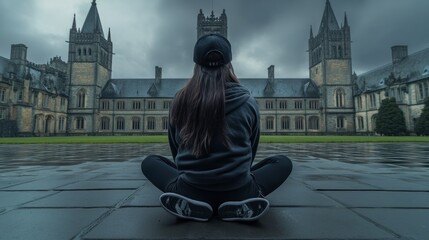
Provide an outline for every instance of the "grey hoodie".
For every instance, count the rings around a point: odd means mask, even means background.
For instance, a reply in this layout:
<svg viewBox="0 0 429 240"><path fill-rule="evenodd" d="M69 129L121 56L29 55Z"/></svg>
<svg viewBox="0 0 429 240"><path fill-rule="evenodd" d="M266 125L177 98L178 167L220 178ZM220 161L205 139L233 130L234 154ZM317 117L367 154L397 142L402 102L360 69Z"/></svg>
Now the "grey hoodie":
<svg viewBox="0 0 429 240"><path fill-rule="evenodd" d="M252 181L250 169L255 156L259 141L259 112L257 104L254 98L250 96L249 91L238 83L227 83L225 87L225 118L226 122L225 127L225 133L229 138L231 143L229 147L224 146L221 140L215 138L210 153L197 159L190 150L185 148L181 143L179 134L180 130L176 129L170 125L169 130L169 144L174 159L180 173L179 179L198 189L210 191L228 191L237 189Z"/></svg>

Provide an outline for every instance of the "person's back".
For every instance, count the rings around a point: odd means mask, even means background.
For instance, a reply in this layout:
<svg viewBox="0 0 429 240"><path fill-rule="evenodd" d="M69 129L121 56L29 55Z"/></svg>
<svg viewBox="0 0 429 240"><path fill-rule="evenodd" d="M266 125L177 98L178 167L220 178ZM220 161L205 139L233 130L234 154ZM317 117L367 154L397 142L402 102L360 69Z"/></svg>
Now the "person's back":
<svg viewBox="0 0 429 240"><path fill-rule="evenodd" d="M292 164L288 158L280 155L268 158L253 166L259 140L259 112L256 102L247 89L240 85L238 80L234 73L230 62L232 58L231 47L227 39L217 34L202 36L197 42L194 51L194 74L185 87L179 91L173 101L170 113L169 141L174 163L163 157L150 155L142 163L142 171L151 182L165 193L160 198L162 206L171 213L179 217L184 218L205 221L217 212L223 220L242 220L246 221L258 219L268 208L269 204L263 197L273 191L286 180L292 169Z"/></svg>

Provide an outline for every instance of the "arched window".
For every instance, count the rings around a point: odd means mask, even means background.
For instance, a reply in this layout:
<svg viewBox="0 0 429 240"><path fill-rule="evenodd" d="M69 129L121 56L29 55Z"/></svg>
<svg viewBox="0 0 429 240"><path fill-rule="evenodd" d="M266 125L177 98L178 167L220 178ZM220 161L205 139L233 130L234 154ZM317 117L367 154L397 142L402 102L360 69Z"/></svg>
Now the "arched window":
<svg viewBox="0 0 429 240"><path fill-rule="evenodd" d="M133 117L132 120L132 129L135 130L140 130L141 121L139 117Z"/></svg>
<svg viewBox="0 0 429 240"><path fill-rule="evenodd" d="M335 93L336 107L341 108L345 107L344 106L345 100L345 94L344 90L340 88L341 89L337 89Z"/></svg>
<svg viewBox="0 0 429 240"><path fill-rule="evenodd" d="M101 120L101 130L109 130L110 128L110 118L106 117L102 117Z"/></svg>
<svg viewBox="0 0 429 240"><path fill-rule="evenodd" d="M318 130L319 128L319 118L315 116L313 116L309 118L309 126L308 124L309 129L314 130Z"/></svg>
<svg viewBox="0 0 429 240"><path fill-rule="evenodd" d="M83 130L84 128L85 122L83 117L76 117L76 129L79 130Z"/></svg>
<svg viewBox="0 0 429 240"><path fill-rule="evenodd" d="M358 124L358 128L359 130L363 130L364 128L364 118L362 116L358 116L358 122L357 120Z"/></svg>
<svg viewBox="0 0 429 240"><path fill-rule="evenodd" d="M338 48L338 52L339 58L343 58L343 53L342 48L340 45Z"/></svg>
<svg viewBox="0 0 429 240"><path fill-rule="evenodd" d="M156 126L155 122L155 118L153 117L148 117L147 122L148 120L147 126L148 130L155 130L155 126Z"/></svg>
<svg viewBox="0 0 429 240"><path fill-rule="evenodd" d="M304 118L302 117L295 117L295 129L298 130L303 130L304 128Z"/></svg>
<svg viewBox="0 0 429 240"><path fill-rule="evenodd" d="M371 117L371 121L372 131L374 131L375 133L376 128L377 114L375 114Z"/></svg>
<svg viewBox="0 0 429 240"><path fill-rule="evenodd" d="M266 120L266 129L269 130L273 130L274 128L274 117L267 117Z"/></svg>
<svg viewBox="0 0 429 240"><path fill-rule="evenodd" d="M80 108L85 108L85 101L86 95L84 90L80 90L77 94L77 107Z"/></svg>
<svg viewBox="0 0 429 240"><path fill-rule="evenodd" d="M80 48L78 50L78 56L81 56L82 52Z"/></svg>
<svg viewBox="0 0 429 240"><path fill-rule="evenodd" d="M289 129L290 129L290 119L289 117L285 117L285 116L281 118L281 128L282 130Z"/></svg>
<svg viewBox="0 0 429 240"><path fill-rule="evenodd" d="M87 51L86 48L84 48L83 53L84 57L85 56L87 55Z"/></svg>
<svg viewBox="0 0 429 240"><path fill-rule="evenodd" d="M90 47L88 50L88 53L91 57L92 53L92 49Z"/></svg>
<svg viewBox="0 0 429 240"><path fill-rule="evenodd" d="M345 123L345 118L343 116L339 116L338 118L337 116L337 128L340 129L344 129L345 127L346 121Z"/></svg>
<svg viewBox="0 0 429 240"><path fill-rule="evenodd" d="M119 130L124 130L125 128L125 122L123 117L118 117L116 120L116 129Z"/></svg>
<svg viewBox="0 0 429 240"><path fill-rule="evenodd" d="M336 46L332 46L331 49L331 58L337 58L337 50Z"/></svg>
<svg viewBox="0 0 429 240"><path fill-rule="evenodd" d="M163 117L162 120L163 130L168 130L169 123L168 118L169 117Z"/></svg>

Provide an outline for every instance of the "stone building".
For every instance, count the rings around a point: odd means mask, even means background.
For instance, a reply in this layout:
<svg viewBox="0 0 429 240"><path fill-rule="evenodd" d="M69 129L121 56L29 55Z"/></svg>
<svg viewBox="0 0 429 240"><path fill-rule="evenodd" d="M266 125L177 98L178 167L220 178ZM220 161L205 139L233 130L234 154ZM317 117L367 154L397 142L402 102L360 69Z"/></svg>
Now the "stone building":
<svg viewBox="0 0 429 240"><path fill-rule="evenodd" d="M68 64L56 57L46 64L37 65L26 60L27 47L21 44L12 45L10 60L0 57L0 135L49 135L53 134L120 135L160 134L167 132L169 110L173 96L189 80L185 78L162 78L162 67L155 67L154 78L111 79L113 47L111 39L110 28L106 40L95 0L93 0L89 12L81 29L77 28L75 16L70 30ZM240 78L241 82L257 100L261 115L261 133L268 134L319 135L324 134L374 134L375 119L381 100L387 97L395 97L406 117L407 129L413 133L415 121L423 107L423 98L428 97L429 73L429 48L408 56L407 46L392 46L392 63L375 69L360 75L352 74L351 31L346 14L341 27L338 23L329 0L327 0L320 26L316 35L311 27L308 43L309 61L309 78L276 78L274 65L269 67L265 78ZM207 18L200 9L197 19L197 37L210 33L219 33L227 38L227 17L225 11L217 18L213 11Z"/></svg>
<svg viewBox="0 0 429 240"><path fill-rule="evenodd" d="M359 134L370 134L374 133L376 116L382 100L389 97L394 97L397 103L404 114L407 130L413 133L416 120L419 117L424 106L424 99L429 97L429 49L425 49L421 51L408 55L408 50L407 46L391 46L392 58L391 63L385 65L358 76L354 76L354 90L355 94L354 99L355 103L356 125L356 132Z"/></svg>
<svg viewBox="0 0 429 240"><path fill-rule="evenodd" d="M66 127L68 96L66 89L67 84L66 80L67 64L59 57L55 57L45 64L36 64L27 60L27 47L23 44L15 44L11 46L11 52L10 59L0 57L0 136L34 135L38 136L66 134Z"/></svg>

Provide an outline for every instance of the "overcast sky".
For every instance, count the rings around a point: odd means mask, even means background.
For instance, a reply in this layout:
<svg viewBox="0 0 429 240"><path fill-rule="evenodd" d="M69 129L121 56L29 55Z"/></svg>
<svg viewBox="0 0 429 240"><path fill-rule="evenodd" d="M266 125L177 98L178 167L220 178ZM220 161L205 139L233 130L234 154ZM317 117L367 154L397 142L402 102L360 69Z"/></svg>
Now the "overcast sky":
<svg viewBox="0 0 429 240"><path fill-rule="evenodd" d="M238 77L266 77L268 65L276 65L275 77L308 77L308 38L311 24L315 33L318 31L326 0L150 0L97 0L97 6L106 36L110 27L115 54L113 60L113 78L154 78L154 66L163 66L163 77L168 78L180 77L185 78L190 77L193 64L192 60L193 48L196 38L197 15L200 8L207 17L213 9L217 17L225 8L228 19L228 36L233 48L233 63ZM330 0L340 26L346 11L351 29L353 71L359 74L390 62L391 58L390 47L394 45L409 45L409 54L429 47L429 27L428 0ZM81 28L91 5L92 0L0 0L0 56L10 58L10 44L22 43L28 46L28 60L38 63L44 63L54 56L59 56L67 60L69 29L72 27L73 14L76 14L77 25Z"/></svg>

